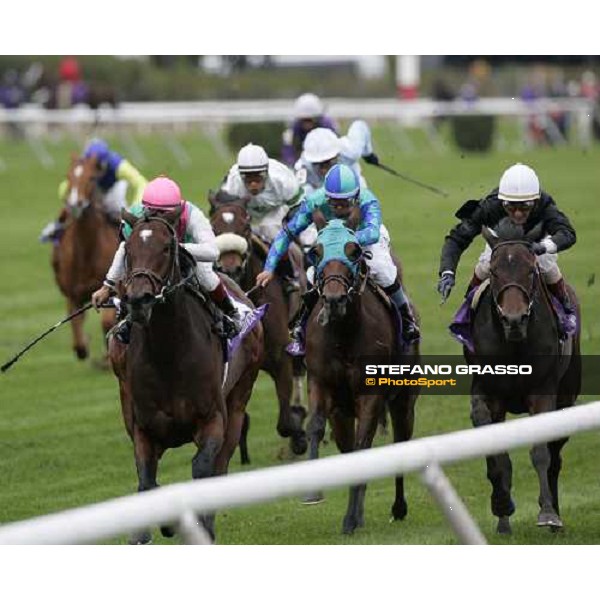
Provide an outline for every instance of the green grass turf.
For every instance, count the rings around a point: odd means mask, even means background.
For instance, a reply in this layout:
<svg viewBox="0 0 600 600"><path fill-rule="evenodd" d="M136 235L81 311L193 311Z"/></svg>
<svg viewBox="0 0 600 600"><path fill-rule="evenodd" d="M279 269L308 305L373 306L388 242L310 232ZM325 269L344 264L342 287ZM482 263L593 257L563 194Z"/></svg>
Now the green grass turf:
<svg viewBox="0 0 600 600"><path fill-rule="evenodd" d="M600 354L599 287L587 283L595 271L600 249L600 147L586 151L573 147L525 150L508 137L494 154L464 156L454 150L434 151L419 132L407 133L412 153L403 152L407 142L394 129L381 126L374 129L376 147L382 161L407 174L449 191L449 198L441 198L366 165L363 170L372 188L381 200L385 220L404 265L407 288L422 314L423 354L454 354L461 350L447 333L447 325L460 300L483 241L477 241L462 259L457 286L447 305L440 307L435 287L440 248L447 230L455 223L453 214L465 199L477 197L493 187L506 167L519 160L534 166L546 188L571 218L578 232L578 245L560 256L560 265L580 295L584 317L582 342L584 354ZM112 375L77 361L70 349L70 330L65 327L46 338L0 379L0 522L6 523L132 493L137 487L132 447L122 425L116 381ZM3 363L31 339L65 315L65 304L53 281L49 262L50 248L37 242L40 229L58 213L57 186L65 172L70 153L79 149L74 140L62 138L45 141L57 166L43 169L26 143L0 140L0 154L5 168L0 173L1 236L0 353ZM331 491L324 504L305 508L295 498L220 513L216 524L220 544L277 544L444 544L456 541L441 514L414 474L407 478L408 519L401 523L387 523L394 490L391 478L370 483L366 501L366 527L350 537L340 535L348 490ZM600 438L596 432L576 436L566 445L560 487L565 533L555 536L536 528L537 480L526 449L513 452L515 512L511 539L494 536L495 521L489 511L489 489L483 459L456 464L446 471L490 542L515 544L597 543L600 539L600 478L595 458L600 450ZM186 197L206 208L206 189L217 186L233 157L223 155L200 131L178 137L194 162L190 168L179 167L160 136L136 137L147 161L140 167L149 178L165 172L179 181ZM277 456L283 444L275 432L276 400L271 380L261 374L249 406L253 421L249 442L253 469L281 463ZM468 397L421 396L417 402L415 438L470 427ZM163 484L190 479L192 446L168 452L160 465L159 480ZM102 346L98 316L89 315L87 326L96 358ZM336 453L332 442L323 449L323 455ZM232 460L232 471L240 470L238 453ZM113 138L116 148L125 151L124 144ZM389 439L377 438L376 444L389 443Z"/></svg>

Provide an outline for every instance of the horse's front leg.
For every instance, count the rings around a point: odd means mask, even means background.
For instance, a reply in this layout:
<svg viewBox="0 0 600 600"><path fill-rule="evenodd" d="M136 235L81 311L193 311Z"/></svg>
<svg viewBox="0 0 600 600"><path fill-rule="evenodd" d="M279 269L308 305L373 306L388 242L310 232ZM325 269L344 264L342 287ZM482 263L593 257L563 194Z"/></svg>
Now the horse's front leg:
<svg viewBox="0 0 600 600"><path fill-rule="evenodd" d="M389 412L391 417L394 443L409 441L412 437L414 425L414 408L416 400L416 394L412 391L408 392L402 392L388 399ZM408 510L404 492L404 480L402 475L395 478L395 499L392 508L392 520L401 520L406 517Z"/></svg>
<svg viewBox="0 0 600 600"><path fill-rule="evenodd" d="M116 311L113 309L103 309L101 312L101 325L103 333L104 347L104 355L101 364L103 368L107 368L109 364L108 358L108 354L107 335L110 330L114 325L116 321Z"/></svg>
<svg viewBox="0 0 600 600"><path fill-rule="evenodd" d="M225 433L225 426L224 417L221 412L217 412L212 419L206 423L199 429L194 437L194 441L198 449L192 461L192 477L195 479L200 479L212 476L216 474L216 460L223 446ZM214 513L198 516L201 523L213 540L215 539L214 524Z"/></svg>
<svg viewBox="0 0 600 600"><path fill-rule="evenodd" d="M309 411L310 415L307 427L307 432L309 451L309 460L314 460L318 459L319 451L319 444L322 440L325 433L326 419L326 409L327 391L316 379L309 376ZM319 491L315 491L307 494L303 501L304 504L314 504L322 502L324 499L323 493Z"/></svg>
<svg viewBox="0 0 600 600"><path fill-rule="evenodd" d="M144 492L156 488L158 485L156 479L157 474L158 462L161 452L146 433L134 423L133 428L133 435L134 453L138 478L138 492ZM152 536L149 529L137 532L129 538L129 544L146 544L151 542Z"/></svg>
<svg viewBox="0 0 600 600"><path fill-rule="evenodd" d="M538 475L540 493L538 501L540 508L537 521L537 525L541 527L548 526L554 529L561 528L563 524L555 508L554 495L551 488L549 472L552 463L551 458L552 458L548 443L534 445L530 452L531 461ZM530 415L540 414L553 410L556 405L556 399L555 395L543 394L530 394L527 399L527 403L530 408ZM558 477L558 473L556 473L556 480Z"/></svg>
<svg viewBox="0 0 600 600"><path fill-rule="evenodd" d="M363 450L371 447L377 429L383 398L379 396L364 396L357 397L355 404L358 420L354 436L354 427L355 419L353 414L341 414L337 409L332 415L332 426L337 444L340 452L349 452L355 450ZM364 526L364 503L366 491L366 484L360 484L350 487L347 510L343 520L343 534L352 534L356 528Z"/></svg>
<svg viewBox="0 0 600 600"><path fill-rule="evenodd" d="M511 534L511 528L509 518L515 511L515 506L511 496L512 478L512 465L508 454L505 452L495 455L486 456L487 472L487 477L492 486L491 503L492 514L498 517L497 532L503 534ZM471 422L476 427L505 421L505 413L499 407L500 403L494 401L478 390L474 382L472 390L471 413ZM490 406L496 407L490 411Z"/></svg>
<svg viewBox="0 0 600 600"><path fill-rule="evenodd" d="M85 313L82 313L71 320L71 325L73 341L73 349L78 359L83 360L87 358L89 354L88 342L84 333L83 326ZM82 307L70 299L67 300L67 306L68 314L70 314Z"/></svg>

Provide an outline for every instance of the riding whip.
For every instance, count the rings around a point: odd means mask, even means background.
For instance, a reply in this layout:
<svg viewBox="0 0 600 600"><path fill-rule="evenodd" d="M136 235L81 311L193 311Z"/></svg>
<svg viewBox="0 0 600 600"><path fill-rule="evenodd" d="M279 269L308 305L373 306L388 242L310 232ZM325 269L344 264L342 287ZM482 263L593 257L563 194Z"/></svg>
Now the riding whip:
<svg viewBox="0 0 600 600"><path fill-rule="evenodd" d="M68 322L82 313L88 310L93 306L92 302L89 302L82 307L78 309L54 325L46 331L37 337L28 344L9 361L0 367L0 371L3 373L9 369L18 359L36 344L59 327ZM102 305L103 308L114 308L114 303Z"/></svg>
<svg viewBox="0 0 600 600"><path fill-rule="evenodd" d="M395 176L440 195L446 197L450 194L442 190L433 186L423 183L408 176L400 173L394 169L379 162L377 163L371 163L375 166Z"/></svg>

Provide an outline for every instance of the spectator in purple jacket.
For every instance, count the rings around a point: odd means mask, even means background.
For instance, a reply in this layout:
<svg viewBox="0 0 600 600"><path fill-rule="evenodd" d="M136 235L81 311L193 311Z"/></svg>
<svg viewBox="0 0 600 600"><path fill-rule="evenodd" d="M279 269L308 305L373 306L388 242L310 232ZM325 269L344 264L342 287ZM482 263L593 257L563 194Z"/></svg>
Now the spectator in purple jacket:
<svg viewBox="0 0 600 600"><path fill-rule="evenodd" d="M316 128L327 128L337 133L337 127L334 121L329 117L324 114L324 107L322 102L319 97L311 93L306 93L297 98L294 105L294 120L290 128L283 132L282 161L291 168L301 155L304 141L309 132Z"/></svg>

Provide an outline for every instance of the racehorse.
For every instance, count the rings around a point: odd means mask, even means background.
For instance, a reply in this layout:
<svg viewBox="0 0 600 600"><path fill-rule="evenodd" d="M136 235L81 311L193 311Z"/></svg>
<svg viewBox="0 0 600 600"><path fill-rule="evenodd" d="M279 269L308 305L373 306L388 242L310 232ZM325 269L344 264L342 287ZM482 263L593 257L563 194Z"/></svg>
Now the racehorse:
<svg viewBox="0 0 600 600"><path fill-rule="evenodd" d="M270 375L275 383L279 406L277 430L281 437L290 437L290 446L294 454L303 454L307 447L303 423L306 413L302 404L302 383L304 372L301 361L291 357L285 350L289 340L288 320L297 307L294 301L295 293L286 295L281 278L277 276L268 287L253 290L252 297L257 305L269 303L269 309L264 318L265 351L262 369ZM246 207L247 200L220 191L216 194L209 194L211 223L221 250L218 267L238 283L243 290L248 291L254 288L257 273L262 271L268 250L267 244L251 232L250 217ZM301 262L301 257L296 257L297 262ZM293 398L294 405L289 401Z"/></svg>
<svg viewBox="0 0 600 600"><path fill-rule="evenodd" d="M573 406L579 393L581 381L580 343L578 331L570 340L562 341L549 293L537 267L531 243L541 236L539 226L525 235L522 228L505 219L499 224L496 234L484 227L482 234L492 249L489 288L482 295L473 320L473 353L465 347L465 357L469 363L496 361L508 364L533 364L533 375L494 377L475 375L472 382L471 420L475 427L504 421L507 412L534 415ZM538 444L531 449L530 456L539 480L539 512L536 524L556 530L562 527L559 508L558 479L562 462L560 453L568 437L553 442ZM511 533L510 517L516 508L511 497L512 467L508 453L487 457L487 476L492 486L491 511L498 518L497 533ZM573 288L568 289L575 305L577 301Z"/></svg>
<svg viewBox="0 0 600 600"><path fill-rule="evenodd" d="M111 336L109 348L113 368L119 380L122 411L126 429L133 443L140 492L156 488L158 463L166 449L192 442L198 447L192 462L192 477L196 479L227 473L229 461L239 442L245 411L262 359L262 327L260 322L246 336L226 368L222 338L215 331L215 318L199 288L187 286L187 280L194 276L195 261L179 246L174 228L179 216L178 211L162 216L136 217L123 211L125 219L133 229L125 245L127 270L120 294L132 317L131 339L128 348ZM214 540L214 515L201 515L200 520ZM132 538L132 543L145 543L151 540L150 531L142 531ZM243 301L243 293L231 280L224 278L230 292ZM173 535L172 524L163 524L160 531L167 536ZM183 275L186 267L192 275Z"/></svg>
<svg viewBox="0 0 600 600"><path fill-rule="evenodd" d="M415 405L419 390L415 386L399 393L380 391L366 393L362 391L361 359L367 356L374 361L386 364L410 355L411 361L418 360L419 350L416 344L401 353L397 321L392 312L395 308L377 290L367 279L368 274L362 250L353 231L347 228L338 220L332 220L319 232L315 248L317 263L317 286L319 298L308 321L306 356L308 379L310 416L307 428L310 460L318 458L318 446L323 437L328 418L338 450L343 453L370 448L382 413L388 408L391 417L394 442L406 441L412 437ZM366 484L350 487L348 508L343 521L343 533L349 534L364 524L364 502ZM395 498L392 508L392 519L403 519L407 513L403 479L397 476ZM306 498L305 503L315 503L323 499L319 491Z"/></svg>
<svg viewBox="0 0 600 600"><path fill-rule="evenodd" d="M109 221L102 208L102 193L97 184L97 168L94 158L80 159L73 157L68 174L68 186L66 206L68 217L65 230L57 244L53 248L52 265L58 287L66 298L69 314L82 306L90 299L92 293L100 287L113 258L118 245L118 225ZM71 321L73 337L73 347L78 359L87 359L89 352L88 342L83 330L84 312ZM115 317L114 310L104 310L101 315L103 332L106 334L114 324Z"/></svg>

